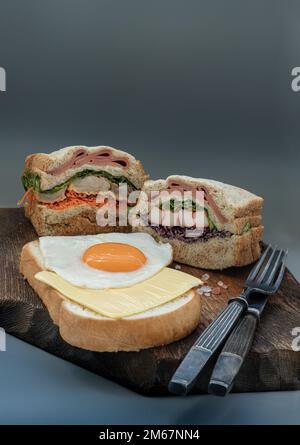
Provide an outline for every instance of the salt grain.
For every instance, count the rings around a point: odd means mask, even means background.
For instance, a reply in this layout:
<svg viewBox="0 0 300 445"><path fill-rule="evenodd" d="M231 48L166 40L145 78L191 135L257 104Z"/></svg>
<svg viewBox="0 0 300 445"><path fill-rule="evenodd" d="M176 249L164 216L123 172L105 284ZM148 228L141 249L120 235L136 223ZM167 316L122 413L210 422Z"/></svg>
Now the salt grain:
<svg viewBox="0 0 300 445"><path fill-rule="evenodd" d="M203 274L201 278L203 281L208 281L210 277L209 274L205 273L207 274Z"/></svg>
<svg viewBox="0 0 300 445"><path fill-rule="evenodd" d="M202 286L197 289L197 293L200 295L204 295L208 297L211 296L212 288L209 286Z"/></svg>
<svg viewBox="0 0 300 445"><path fill-rule="evenodd" d="M203 293L210 293L212 290L213 289L209 286L203 286L199 289L201 289Z"/></svg>
<svg viewBox="0 0 300 445"><path fill-rule="evenodd" d="M221 281L220 281L216 284L219 284L217 285L223 288L223 289L227 289L228 287L228 285L227 285Z"/></svg>

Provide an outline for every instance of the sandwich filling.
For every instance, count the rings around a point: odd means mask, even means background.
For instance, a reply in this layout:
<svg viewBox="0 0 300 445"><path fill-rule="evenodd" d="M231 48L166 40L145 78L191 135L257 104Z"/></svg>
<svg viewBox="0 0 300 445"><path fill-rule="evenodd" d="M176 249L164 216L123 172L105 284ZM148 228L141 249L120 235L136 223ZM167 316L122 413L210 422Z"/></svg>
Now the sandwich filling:
<svg viewBox="0 0 300 445"><path fill-rule="evenodd" d="M171 240L172 239L176 239L181 240L187 243L201 242L205 242L211 239L216 238L228 238L233 235L231 232L223 230L217 230L216 228L210 229L209 227L205 227L200 233L198 229L194 228L188 230L184 227L178 226L169 227L161 225L151 225L150 227L161 237Z"/></svg>
<svg viewBox="0 0 300 445"><path fill-rule="evenodd" d="M186 200L173 198L165 200L159 197L159 191L155 198L154 205L151 206L151 211L141 212L140 215L144 224L156 232L158 236L170 240L180 240L187 243L206 242L212 239L217 238L224 239L232 237L234 233L227 229L229 221L224 215L207 189L201 186L194 189L184 184L172 182L167 188L167 191L172 192L175 190L181 192L198 190L203 192L204 199L201 204L193 199ZM198 224L199 218L197 212L202 209L204 213L203 224L200 229ZM248 220L239 234L244 234L251 229L251 224Z"/></svg>
<svg viewBox="0 0 300 445"><path fill-rule="evenodd" d="M68 159L58 164L54 162L45 173L49 178L51 187L42 187L43 182L39 172L28 168L23 172L22 181L25 193L20 203L24 202L29 197L30 203L34 200L54 210L63 210L69 207L85 204L93 207L100 206L104 203L100 199L98 203L96 199L99 192L113 192L118 202L118 188L120 184L127 184L127 195L136 190L136 184L133 184L128 177L129 161L128 157L120 152L114 151L108 147L103 147L98 151L92 151L88 150L84 147L79 147ZM107 166L114 167L116 171L120 170L120 174L112 174L106 171Z"/></svg>
<svg viewBox="0 0 300 445"><path fill-rule="evenodd" d="M228 219L224 216L215 202L215 201L211 195L208 191L206 187L202 186L200 187L195 187L194 190L198 190L203 192L204 194L204 200L207 205L205 208L210 207L213 212L218 220L222 223L226 223ZM178 190L182 192L191 190L191 187L179 182L171 182L168 188L168 190L172 191L174 190Z"/></svg>
<svg viewBox="0 0 300 445"><path fill-rule="evenodd" d="M161 209L161 218L155 221L152 220L149 225L159 236L169 240L176 239L184 241L188 243L201 242L205 242L213 238L229 238L234 234L227 230L221 230L217 228L213 219L211 210L207 205L204 209L204 227L200 230L194 222L196 219L196 209L197 205L193 202L188 202L184 201L181 207L177 207L171 201L170 210L171 214L170 223L165 224L165 215L170 216L168 210ZM186 223L182 216L182 209L190 209L190 217ZM250 225L247 224L246 231L250 229Z"/></svg>
<svg viewBox="0 0 300 445"><path fill-rule="evenodd" d="M44 190L41 189L41 183L39 175L30 171L25 171L22 177L23 186L25 190L25 194L20 203L29 196L31 202L35 200L53 210L64 210L69 207L85 204L95 207L100 207L104 203L97 202L97 196L99 192L114 192L117 198L119 185L127 184L127 195L136 190L136 186L125 176L115 176L103 170L98 170L86 169L76 173L65 181L58 184L50 189Z"/></svg>

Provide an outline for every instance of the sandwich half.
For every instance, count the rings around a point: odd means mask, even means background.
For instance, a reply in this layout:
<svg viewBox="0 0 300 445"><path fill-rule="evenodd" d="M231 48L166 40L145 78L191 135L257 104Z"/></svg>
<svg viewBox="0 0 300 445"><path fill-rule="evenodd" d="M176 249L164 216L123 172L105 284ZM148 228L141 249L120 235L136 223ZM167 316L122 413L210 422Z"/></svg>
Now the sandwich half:
<svg viewBox="0 0 300 445"><path fill-rule="evenodd" d="M30 218L33 225L39 235L66 235L91 234L115 231L131 231L130 227L126 225L119 225L117 217L114 225L98 226L96 218L96 214L101 205L96 199L99 192L112 192L118 197L118 186L126 183L128 195L135 190L140 190L147 177L141 162L126 152L105 146L90 147L82 146L72 146L55 151L49 154L39 153L30 155L26 158L22 181L26 193L23 198L26 216Z"/></svg>
<svg viewBox="0 0 300 445"><path fill-rule="evenodd" d="M107 316L92 310L83 303L79 304L73 299L68 298L64 292L57 289L53 283L47 283L45 279L41 280L40 275L46 272L45 260L38 240L27 243L22 249L20 265L20 271L44 303L54 323L58 326L60 334L65 341L74 346L93 351L102 352L135 351L171 343L188 335L196 328L199 323L201 314L200 309L200 297L193 287L203 284L199 279L172 269L171 272L182 274L183 280L187 279L186 291L174 298L170 299L164 303L141 312L126 316L116 318ZM124 293L128 289L120 288L120 294L121 305L123 305ZM76 292L79 295L87 290L76 287ZM142 293L137 296L138 300L143 297ZM162 283L167 287L169 283ZM98 298L94 293L93 297ZM143 283L139 286L143 287Z"/></svg>
<svg viewBox="0 0 300 445"><path fill-rule="evenodd" d="M161 213L159 219L153 222L150 217L150 204L147 209L148 214L145 219L145 198L140 197L134 213L142 215L144 219L143 224L137 225L134 230L147 232L161 241L170 243L173 248L173 260L192 266L207 269L223 269L234 266L242 266L247 265L257 260L261 253L260 242L263 236L262 213L263 199L243 189L212 180L173 175L165 179L149 180L144 183L143 190L148 201L151 202L151 192L155 193L163 191L173 192L178 191L202 191L204 195L204 230L197 235L197 231L193 232L194 227L190 222L186 226L177 216L181 210L190 207L192 215L194 213L196 203L192 202L186 203L180 202L178 207L172 200L169 210L173 215L172 224L164 224L164 210L160 207Z"/></svg>

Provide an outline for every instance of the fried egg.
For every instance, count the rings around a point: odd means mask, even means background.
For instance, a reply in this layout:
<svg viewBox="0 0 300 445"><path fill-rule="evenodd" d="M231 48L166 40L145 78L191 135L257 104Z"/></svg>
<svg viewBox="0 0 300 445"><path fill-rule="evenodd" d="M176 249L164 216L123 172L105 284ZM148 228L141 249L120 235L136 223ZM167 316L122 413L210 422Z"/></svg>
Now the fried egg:
<svg viewBox="0 0 300 445"><path fill-rule="evenodd" d="M52 271L73 285L93 289L100 289L128 287L150 278L172 262L172 248L170 244L157 242L147 233L110 233L108 234L77 236L46 236L39 239L40 248L46 269Z"/></svg>

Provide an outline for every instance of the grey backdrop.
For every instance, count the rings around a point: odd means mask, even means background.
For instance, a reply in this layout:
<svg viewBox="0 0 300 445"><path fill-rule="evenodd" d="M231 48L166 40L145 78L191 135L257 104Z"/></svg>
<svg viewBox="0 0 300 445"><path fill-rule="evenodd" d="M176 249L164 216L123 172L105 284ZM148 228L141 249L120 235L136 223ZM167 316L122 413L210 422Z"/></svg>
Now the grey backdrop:
<svg viewBox="0 0 300 445"><path fill-rule="evenodd" d="M299 202L299 129L300 95L291 91L291 69L300 65L300 5L299 1L259 0L250 2L237 0L218 1L180 0L50 0L0 0L0 63L7 71L7 93L0 93L0 135L1 147L0 206L14 206L23 192L19 180L26 154L41 151L50 151L67 145L80 144L92 145L107 144L128 150L142 160L153 178L179 173L218 179L247 188L265 197L264 219L266 228L265 239L289 248L289 266L300 279Z"/></svg>

